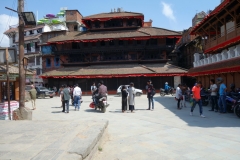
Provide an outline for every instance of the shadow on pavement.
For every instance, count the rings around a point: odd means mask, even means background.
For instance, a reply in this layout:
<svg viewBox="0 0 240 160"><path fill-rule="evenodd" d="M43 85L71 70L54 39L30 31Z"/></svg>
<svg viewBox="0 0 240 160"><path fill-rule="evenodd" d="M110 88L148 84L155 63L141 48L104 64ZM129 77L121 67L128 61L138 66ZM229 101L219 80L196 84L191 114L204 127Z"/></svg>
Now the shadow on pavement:
<svg viewBox="0 0 240 160"><path fill-rule="evenodd" d="M221 114L214 112L210 112L210 106L203 106L203 114L207 117L205 118L200 118L199 108L197 104L193 112L193 116L190 116L190 109L191 111L190 103L188 102L186 102L187 108L184 108L180 110L177 109L177 102L174 98L174 97L167 96L165 97L154 97L155 103L160 103L163 107L164 105L164 109L167 109L173 113L187 123L188 123L189 126L195 126L208 128L206 127L240 127L240 121L234 113Z"/></svg>
<svg viewBox="0 0 240 160"><path fill-rule="evenodd" d="M52 113L64 113L61 111L52 111Z"/></svg>
<svg viewBox="0 0 240 160"><path fill-rule="evenodd" d="M83 111L87 112L100 113L102 112L99 110L91 109L87 109Z"/></svg>

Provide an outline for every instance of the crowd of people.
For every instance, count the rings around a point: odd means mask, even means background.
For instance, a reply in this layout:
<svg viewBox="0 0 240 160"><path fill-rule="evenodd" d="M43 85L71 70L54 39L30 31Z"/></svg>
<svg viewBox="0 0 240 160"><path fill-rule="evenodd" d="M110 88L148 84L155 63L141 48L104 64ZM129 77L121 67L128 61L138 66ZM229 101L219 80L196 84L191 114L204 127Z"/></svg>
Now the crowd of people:
<svg viewBox="0 0 240 160"><path fill-rule="evenodd" d="M136 94L134 86L134 83L131 82L128 88L124 84L121 88L122 96L122 111L124 114L127 110L127 106L129 106L129 111L130 109L131 113L134 113L135 107L135 98ZM148 100L148 106L147 110L149 110L153 111L154 109L154 102L153 97L155 94L155 88L154 88L151 80L147 81L147 83L145 90L146 88L146 92Z"/></svg>
<svg viewBox="0 0 240 160"><path fill-rule="evenodd" d="M193 104L192 102L190 114L192 117L195 106L198 105L199 107L200 116L203 118L205 118L205 116L203 114L202 102L201 95L201 91L205 89L202 86L202 82L200 81L198 81L192 89L192 90L186 86L187 85L179 84L176 90L176 95L175 99L177 100L177 107L178 109L182 109L184 105L186 107L185 101L187 94L189 97L191 92L192 94L192 98ZM208 111L213 111L223 113L223 114L227 112L226 99L227 92L227 88L223 81L224 80L220 77L218 78L217 79L217 84L216 84L214 79L211 79L210 82L210 87L208 91L210 94L211 105L211 109ZM181 107L180 105L181 103Z"/></svg>

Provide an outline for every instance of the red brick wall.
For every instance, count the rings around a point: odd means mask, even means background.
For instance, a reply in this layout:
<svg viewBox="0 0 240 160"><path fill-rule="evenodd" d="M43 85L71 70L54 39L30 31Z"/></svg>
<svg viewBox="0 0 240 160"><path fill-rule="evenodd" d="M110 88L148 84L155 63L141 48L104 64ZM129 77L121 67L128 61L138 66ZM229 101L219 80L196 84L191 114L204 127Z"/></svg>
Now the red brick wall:
<svg viewBox="0 0 240 160"><path fill-rule="evenodd" d="M81 23L82 18L82 14L81 16L77 10L66 10L66 19L67 23L69 21L77 21Z"/></svg>
<svg viewBox="0 0 240 160"><path fill-rule="evenodd" d="M144 26L142 27L152 27L152 22L144 22Z"/></svg>

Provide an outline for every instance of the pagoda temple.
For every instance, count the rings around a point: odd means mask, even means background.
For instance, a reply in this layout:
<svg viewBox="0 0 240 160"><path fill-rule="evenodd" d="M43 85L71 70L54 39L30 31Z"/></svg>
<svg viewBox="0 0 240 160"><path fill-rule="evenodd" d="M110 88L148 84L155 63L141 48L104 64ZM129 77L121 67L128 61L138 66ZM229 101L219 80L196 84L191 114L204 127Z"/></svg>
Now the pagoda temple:
<svg viewBox="0 0 240 160"><path fill-rule="evenodd" d="M178 67L170 64L168 55L172 52L176 43L181 37L181 33L179 32L151 26L152 20L149 22L144 22L144 15L140 13L118 11L114 12L97 14L81 18L82 23L86 26L87 31L67 31L63 34L53 38L49 39L45 45L51 48L51 53L43 56L43 73L41 77L46 80L49 86L59 86L62 84L75 85L77 82L84 92L88 92L93 82L97 82L102 79L107 86L110 94L116 93L116 89L121 85L125 85L133 82L136 88L144 90L147 80L151 79L156 89L163 88L166 81L172 86L175 86L181 82L181 76L187 75L187 70Z"/></svg>

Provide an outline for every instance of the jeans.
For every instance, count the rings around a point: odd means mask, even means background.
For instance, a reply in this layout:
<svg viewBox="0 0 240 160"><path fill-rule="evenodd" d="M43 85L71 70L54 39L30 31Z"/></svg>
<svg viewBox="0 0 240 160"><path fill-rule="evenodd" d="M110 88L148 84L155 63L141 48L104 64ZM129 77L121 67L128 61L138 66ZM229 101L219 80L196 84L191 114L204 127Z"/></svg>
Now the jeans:
<svg viewBox="0 0 240 160"><path fill-rule="evenodd" d="M149 108L147 109L151 109L151 102L152 104L152 109L154 109L154 104L153 97L150 97L149 95L148 100L149 104Z"/></svg>
<svg viewBox="0 0 240 160"><path fill-rule="evenodd" d="M63 101L65 102L66 106L65 108L68 113L69 111L69 100L68 100Z"/></svg>
<svg viewBox="0 0 240 160"><path fill-rule="evenodd" d="M178 109L180 109L180 105L181 99L179 97L177 105Z"/></svg>
<svg viewBox="0 0 240 160"><path fill-rule="evenodd" d="M192 113L197 103L199 106L200 115L202 115L202 111L203 113L202 108L202 100L201 99L198 101L197 102L194 98L193 100L193 104L191 108L191 111Z"/></svg>
<svg viewBox="0 0 240 160"><path fill-rule="evenodd" d="M218 110L217 96L211 96L212 110L215 110L213 109Z"/></svg>
<svg viewBox="0 0 240 160"><path fill-rule="evenodd" d="M78 107L78 111L80 108L80 103L81 105L80 100L80 96L74 96L74 105L76 110Z"/></svg>
<svg viewBox="0 0 240 160"><path fill-rule="evenodd" d="M220 110L220 112L224 112L225 114L226 110L226 95L220 95L219 98L218 102L218 106Z"/></svg>

